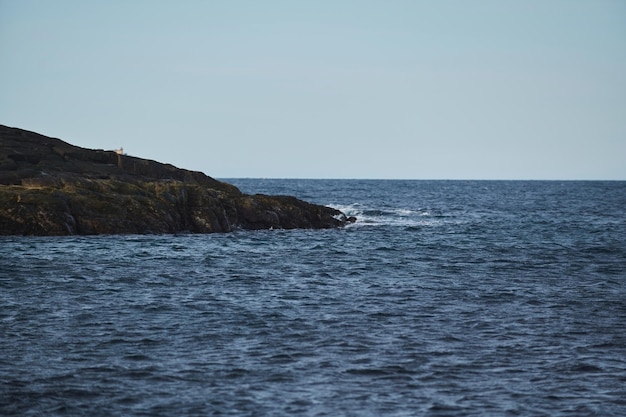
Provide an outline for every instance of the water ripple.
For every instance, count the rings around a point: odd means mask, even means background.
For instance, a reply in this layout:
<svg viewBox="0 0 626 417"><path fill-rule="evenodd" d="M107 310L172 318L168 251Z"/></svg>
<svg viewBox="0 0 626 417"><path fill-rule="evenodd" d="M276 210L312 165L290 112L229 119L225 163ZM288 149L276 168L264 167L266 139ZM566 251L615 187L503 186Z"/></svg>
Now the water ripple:
<svg viewBox="0 0 626 417"><path fill-rule="evenodd" d="M547 216L549 203L533 208L527 201L535 192L537 205L554 189L530 188L517 197L502 184L488 184L497 191L472 194L472 184L448 184L445 194L428 182L411 195L410 183L399 184L407 199L369 197L351 209L367 211L378 223L332 231L263 231L204 236L115 236L54 238L1 238L0 249L0 414L9 416L70 415L211 415L406 416L595 415L618 416L626 414L626 332L626 290L623 263L626 255L624 215L607 203L602 211L583 210L586 202L575 203L588 185L581 184L559 216ZM339 181L333 199L347 195ZM326 181L320 196L330 195ZM585 211L585 222L573 219Z"/></svg>

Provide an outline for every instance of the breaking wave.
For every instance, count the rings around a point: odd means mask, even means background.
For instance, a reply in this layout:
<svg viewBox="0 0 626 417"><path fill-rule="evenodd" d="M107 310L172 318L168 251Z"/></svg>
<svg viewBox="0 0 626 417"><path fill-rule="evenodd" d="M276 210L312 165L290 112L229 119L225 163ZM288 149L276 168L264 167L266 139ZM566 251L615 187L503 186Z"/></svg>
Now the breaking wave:
<svg viewBox="0 0 626 417"><path fill-rule="evenodd" d="M358 203L348 205L330 204L328 205L343 212L348 216L353 216L357 218L356 222L350 225L350 227L365 227L384 226L407 227L434 226L441 224L445 221L445 216L427 209L418 209L414 210L403 208L377 208Z"/></svg>

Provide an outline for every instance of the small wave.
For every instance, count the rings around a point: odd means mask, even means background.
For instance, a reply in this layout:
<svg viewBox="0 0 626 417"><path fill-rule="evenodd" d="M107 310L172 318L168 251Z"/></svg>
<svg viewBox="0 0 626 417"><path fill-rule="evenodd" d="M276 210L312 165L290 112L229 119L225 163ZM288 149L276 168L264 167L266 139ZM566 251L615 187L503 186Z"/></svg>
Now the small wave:
<svg viewBox="0 0 626 417"><path fill-rule="evenodd" d="M349 216L353 216L358 219L355 223L350 225L350 227L377 226L391 226L417 228L427 226L433 226L442 222L437 216L433 216L430 211L421 209L415 210L403 208L384 208L368 207L358 203L347 205L330 204L330 206L339 210Z"/></svg>

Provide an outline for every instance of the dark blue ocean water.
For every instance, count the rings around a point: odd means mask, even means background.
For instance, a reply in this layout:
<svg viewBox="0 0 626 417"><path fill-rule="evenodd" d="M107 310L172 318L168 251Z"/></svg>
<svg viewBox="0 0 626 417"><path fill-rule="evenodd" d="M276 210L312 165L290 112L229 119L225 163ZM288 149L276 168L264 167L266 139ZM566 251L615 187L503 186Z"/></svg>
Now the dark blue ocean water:
<svg viewBox="0 0 626 417"><path fill-rule="evenodd" d="M342 230L248 231L211 235L150 235L77 237L0 237L0 415L9 416L457 416L626 416L626 182L274 180L229 180L246 192L295 195L306 200L335 206L359 218L358 222Z"/></svg>

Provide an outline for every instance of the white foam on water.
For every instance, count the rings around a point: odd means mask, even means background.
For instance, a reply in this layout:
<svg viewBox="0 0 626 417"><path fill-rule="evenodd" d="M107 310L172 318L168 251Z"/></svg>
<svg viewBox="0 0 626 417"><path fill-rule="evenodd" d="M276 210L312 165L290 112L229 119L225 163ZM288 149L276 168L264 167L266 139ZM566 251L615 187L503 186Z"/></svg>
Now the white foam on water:
<svg viewBox="0 0 626 417"><path fill-rule="evenodd" d="M425 210L413 210L402 208L387 208L383 209L370 207L365 206L359 203L345 205L329 204L329 206L339 210L346 214L348 217L353 216L357 218L356 222L349 225L349 227L382 226L413 227L426 226L433 226L443 223L441 219L434 218L431 213Z"/></svg>

